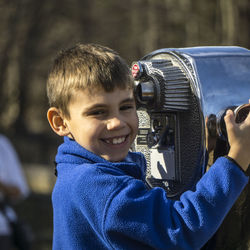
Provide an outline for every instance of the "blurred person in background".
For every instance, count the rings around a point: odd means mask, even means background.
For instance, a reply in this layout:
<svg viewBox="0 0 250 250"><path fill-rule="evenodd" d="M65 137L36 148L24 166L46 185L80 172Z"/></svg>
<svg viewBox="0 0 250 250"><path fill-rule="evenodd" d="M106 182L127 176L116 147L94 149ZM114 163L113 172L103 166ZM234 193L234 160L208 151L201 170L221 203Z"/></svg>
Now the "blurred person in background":
<svg viewBox="0 0 250 250"><path fill-rule="evenodd" d="M11 205L16 203L26 198L29 194L29 190L19 159L15 150L8 138L0 133L0 250L7 250L12 249L13 242L12 241L12 229L9 221L14 221L17 219L17 215L11 207Z"/></svg>

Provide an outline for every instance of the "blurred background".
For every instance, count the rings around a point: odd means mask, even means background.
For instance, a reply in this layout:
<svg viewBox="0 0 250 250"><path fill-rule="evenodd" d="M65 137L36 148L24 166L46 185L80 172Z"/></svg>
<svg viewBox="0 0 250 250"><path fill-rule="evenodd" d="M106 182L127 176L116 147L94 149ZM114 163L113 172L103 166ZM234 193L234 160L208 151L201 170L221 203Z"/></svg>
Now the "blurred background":
<svg viewBox="0 0 250 250"><path fill-rule="evenodd" d="M52 131L47 123L46 112L48 107L46 95L46 77L53 59L60 49L68 48L78 42L89 43L100 43L116 50L126 59L129 65L151 51L162 48L219 45L236 45L250 49L250 0L128 0L124 1L110 0L15 0L9 1L0 0L0 132L6 135L12 142L20 158L31 192L29 198L16 206L21 217L31 225L34 235L33 250L51 249L52 229L51 193L55 180L53 163L57 148L61 141ZM231 213L233 215L223 224L217 243L217 249L250 249L250 198L249 185Z"/></svg>

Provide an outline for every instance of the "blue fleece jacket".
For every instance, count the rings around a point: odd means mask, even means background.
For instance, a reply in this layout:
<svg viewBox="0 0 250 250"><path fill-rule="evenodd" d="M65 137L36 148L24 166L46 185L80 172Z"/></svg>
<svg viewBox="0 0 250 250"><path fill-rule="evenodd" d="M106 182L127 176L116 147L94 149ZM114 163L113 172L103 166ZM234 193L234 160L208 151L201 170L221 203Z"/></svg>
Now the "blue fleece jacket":
<svg viewBox="0 0 250 250"><path fill-rule="evenodd" d="M199 181L194 192L190 191L185 192L178 201L172 201L167 198L164 190L160 188L149 189L145 183L145 159L140 153L129 153L127 157L123 162L115 163L110 162L88 151L72 140L65 138L64 143L60 146L56 157L58 176L52 195L54 218L53 250L105 249L200 249L216 231L227 213L249 180L242 171L230 161L223 157L219 158L206 174Z"/></svg>

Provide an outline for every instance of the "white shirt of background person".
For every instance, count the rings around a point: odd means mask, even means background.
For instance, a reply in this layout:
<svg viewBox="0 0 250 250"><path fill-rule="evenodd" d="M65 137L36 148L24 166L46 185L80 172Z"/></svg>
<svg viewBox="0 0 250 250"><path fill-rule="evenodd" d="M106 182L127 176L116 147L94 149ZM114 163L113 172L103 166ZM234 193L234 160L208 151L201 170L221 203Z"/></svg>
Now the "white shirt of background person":
<svg viewBox="0 0 250 250"><path fill-rule="evenodd" d="M29 194L29 188L26 181L19 159L15 150L9 140L4 135L0 135L0 181L4 184L8 185L12 185L18 187L21 193L21 197L22 199L26 198ZM0 210L0 235L4 236L5 235L11 235L11 230L7 220L4 216ZM8 208L6 212L7 212L9 218L15 221L16 215L13 209ZM0 200L3 199L3 195L0 190Z"/></svg>

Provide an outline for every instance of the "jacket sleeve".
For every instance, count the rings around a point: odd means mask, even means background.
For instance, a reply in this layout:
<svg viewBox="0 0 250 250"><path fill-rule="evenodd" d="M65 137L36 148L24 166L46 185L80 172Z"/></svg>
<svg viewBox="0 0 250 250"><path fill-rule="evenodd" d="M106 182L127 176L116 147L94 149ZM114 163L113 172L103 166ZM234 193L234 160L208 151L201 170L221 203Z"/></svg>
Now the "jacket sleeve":
<svg viewBox="0 0 250 250"><path fill-rule="evenodd" d="M216 231L226 215L244 188L248 181L248 177L233 163L224 157L220 157L214 164L206 174L201 179L197 184L195 192L189 191L182 194L179 201L172 201L167 198L164 190L160 188L155 188L148 190L143 182L135 179L131 179L123 183L112 195L108 203L103 221L103 232L112 249L200 249L211 237Z"/></svg>

